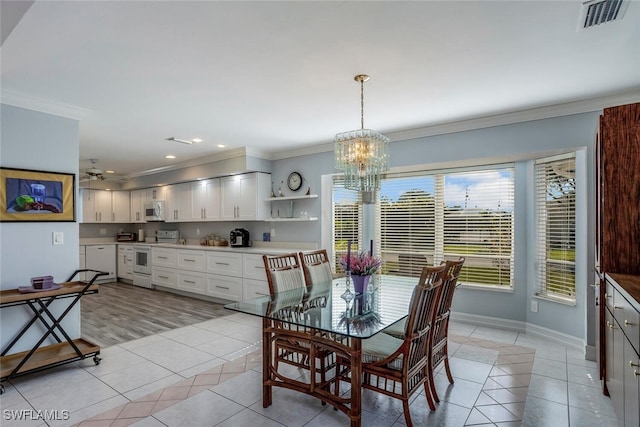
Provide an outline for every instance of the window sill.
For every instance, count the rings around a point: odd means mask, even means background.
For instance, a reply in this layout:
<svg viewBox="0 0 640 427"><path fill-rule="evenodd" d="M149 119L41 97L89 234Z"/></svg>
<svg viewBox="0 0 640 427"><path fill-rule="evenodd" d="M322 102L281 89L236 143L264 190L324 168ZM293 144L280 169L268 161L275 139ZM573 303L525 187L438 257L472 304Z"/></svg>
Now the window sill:
<svg viewBox="0 0 640 427"><path fill-rule="evenodd" d="M538 300L547 301L553 303L555 303L568 306L576 306L576 302L574 299L573 301L565 299L555 298L545 296L536 294L534 298Z"/></svg>
<svg viewBox="0 0 640 427"><path fill-rule="evenodd" d="M514 292L513 287L502 287L483 285L476 284L460 283L456 288L463 289L469 289L485 291L505 293L509 293L513 294Z"/></svg>

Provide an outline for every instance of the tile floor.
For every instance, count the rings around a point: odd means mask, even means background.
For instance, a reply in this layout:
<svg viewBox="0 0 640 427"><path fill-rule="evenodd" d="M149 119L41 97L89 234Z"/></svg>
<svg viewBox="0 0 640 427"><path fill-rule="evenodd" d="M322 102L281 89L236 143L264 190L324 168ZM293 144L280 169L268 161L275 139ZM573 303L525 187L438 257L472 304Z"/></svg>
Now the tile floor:
<svg viewBox="0 0 640 427"><path fill-rule="evenodd" d="M346 415L320 403L317 399L284 389L274 388L273 406L262 408L261 383L260 319L238 313L102 349L102 364L96 366L90 359L21 378L5 384L6 391L0 398L3 426L149 426L311 426L348 425ZM522 333L453 322L450 327L450 355L455 384L450 386L443 371L438 373L435 382L441 401L435 412L429 410L424 395L416 393L411 404L411 415L415 426L617 426L611 400L601 394L595 363L584 360L580 350ZM363 394L363 424L368 427L405 425L401 404L396 400L366 390Z"/></svg>

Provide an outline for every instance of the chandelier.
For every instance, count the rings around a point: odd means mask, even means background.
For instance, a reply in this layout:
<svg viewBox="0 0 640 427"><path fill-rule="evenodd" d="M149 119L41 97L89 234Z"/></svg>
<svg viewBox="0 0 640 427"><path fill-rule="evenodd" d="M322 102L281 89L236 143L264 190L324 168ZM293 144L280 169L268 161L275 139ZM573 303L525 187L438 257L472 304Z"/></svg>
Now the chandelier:
<svg viewBox="0 0 640 427"><path fill-rule="evenodd" d="M344 171L344 188L366 192L374 192L380 188L381 174L388 170L388 147L389 139L375 130L364 129L364 83L370 78L366 75L356 75L353 79L361 84L361 129L340 133L335 136L335 168Z"/></svg>

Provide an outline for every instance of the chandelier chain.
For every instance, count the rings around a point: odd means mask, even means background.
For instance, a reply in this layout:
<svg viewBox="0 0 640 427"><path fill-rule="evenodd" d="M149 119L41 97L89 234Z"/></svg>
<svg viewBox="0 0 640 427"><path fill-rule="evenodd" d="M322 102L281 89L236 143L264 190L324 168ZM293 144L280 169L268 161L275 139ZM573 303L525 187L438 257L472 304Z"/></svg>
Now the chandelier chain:
<svg viewBox="0 0 640 427"><path fill-rule="evenodd" d="M361 88L361 129L364 129L364 81L366 80L362 79L360 80Z"/></svg>

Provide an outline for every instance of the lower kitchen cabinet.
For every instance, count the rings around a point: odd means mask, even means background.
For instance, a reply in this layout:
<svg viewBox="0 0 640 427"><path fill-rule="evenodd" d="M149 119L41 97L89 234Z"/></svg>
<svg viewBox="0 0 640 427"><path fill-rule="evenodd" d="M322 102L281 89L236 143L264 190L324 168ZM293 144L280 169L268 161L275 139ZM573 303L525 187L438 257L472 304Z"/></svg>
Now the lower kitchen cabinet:
<svg viewBox="0 0 640 427"><path fill-rule="evenodd" d="M241 301L243 298L243 279L240 277L227 276L215 274L207 274L207 287L206 294L209 296L231 301Z"/></svg>
<svg viewBox="0 0 640 427"><path fill-rule="evenodd" d="M252 279L243 279L243 299L245 300L259 297L264 296L269 296L270 294L268 283L267 281L264 281Z"/></svg>
<svg viewBox="0 0 640 427"><path fill-rule="evenodd" d="M243 272L243 255L240 253L231 253L215 251L208 251L206 263L208 273L239 277L242 278Z"/></svg>
<svg viewBox="0 0 640 427"><path fill-rule="evenodd" d="M133 247L129 245L118 245L117 252L117 278L133 282Z"/></svg>
<svg viewBox="0 0 640 427"><path fill-rule="evenodd" d="M204 273L187 271L185 270L178 270L177 275L177 288L180 290L198 294L206 294L205 290L206 274Z"/></svg>
<svg viewBox="0 0 640 427"><path fill-rule="evenodd" d="M637 286L640 282L640 276L614 274L606 274L605 311L605 334L606 368L605 382L615 410L619 425L626 427L636 427L640 425L640 411L639 407L640 391L640 304L626 292L620 283L633 283Z"/></svg>
<svg viewBox="0 0 640 427"><path fill-rule="evenodd" d="M169 288L177 289L178 285L177 270L174 268L172 268L153 266L152 269L152 282L154 285Z"/></svg>

